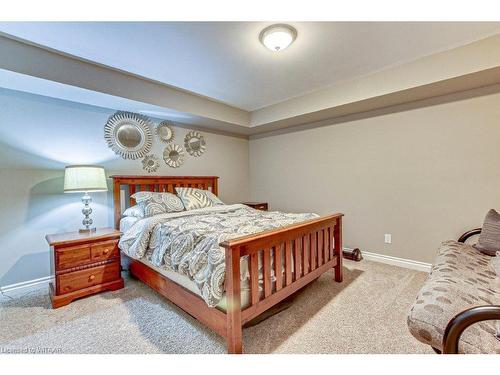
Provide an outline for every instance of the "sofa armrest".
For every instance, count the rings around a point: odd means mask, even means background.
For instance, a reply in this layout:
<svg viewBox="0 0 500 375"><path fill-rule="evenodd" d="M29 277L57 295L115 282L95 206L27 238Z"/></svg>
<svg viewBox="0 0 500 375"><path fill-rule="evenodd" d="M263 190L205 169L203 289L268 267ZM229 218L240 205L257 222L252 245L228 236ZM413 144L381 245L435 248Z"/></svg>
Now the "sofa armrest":
<svg viewBox="0 0 500 375"><path fill-rule="evenodd" d="M458 242L465 243L466 240L475 235L481 234L482 228L477 228L466 232L459 237Z"/></svg>
<svg viewBox="0 0 500 375"><path fill-rule="evenodd" d="M500 320L500 306L496 305L489 305L487 306L479 306L471 308L460 313L450 320L445 330L443 338L443 354L457 354L459 341L462 334L468 327L475 323L487 320Z"/></svg>

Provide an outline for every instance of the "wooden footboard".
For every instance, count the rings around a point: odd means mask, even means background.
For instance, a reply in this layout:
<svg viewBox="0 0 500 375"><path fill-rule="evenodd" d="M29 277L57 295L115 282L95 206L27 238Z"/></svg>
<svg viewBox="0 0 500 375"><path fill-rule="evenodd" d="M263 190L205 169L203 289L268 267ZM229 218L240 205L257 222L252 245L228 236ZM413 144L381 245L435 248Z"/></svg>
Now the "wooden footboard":
<svg viewBox="0 0 500 375"><path fill-rule="evenodd" d="M229 353L242 353L242 325L260 314L314 280L329 269L334 268L334 279L338 282L342 281L342 214L336 214L289 226L284 228L238 238L221 244L226 250L226 275L227 321L226 338ZM251 302L250 306L242 310L241 305L240 274L240 257L248 256L250 274ZM263 294L259 289L259 261L263 270ZM274 272L275 280L273 283L271 266Z"/></svg>

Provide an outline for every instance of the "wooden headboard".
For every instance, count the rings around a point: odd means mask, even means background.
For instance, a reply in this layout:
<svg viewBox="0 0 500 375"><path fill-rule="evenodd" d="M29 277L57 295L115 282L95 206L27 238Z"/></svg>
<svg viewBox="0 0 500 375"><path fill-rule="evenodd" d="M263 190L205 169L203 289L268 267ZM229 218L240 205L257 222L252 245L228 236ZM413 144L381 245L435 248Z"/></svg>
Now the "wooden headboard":
<svg viewBox="0 0 500 375"><path fill-rule="evenodd" d="M115 228L119 229L120 221L124 206L122 210L122 191L125 199L125 206L128 202L130 206L135 205L135 200L130 196L139 191L164 192L169 192L175 194L175 187L192 187L211 191L213 194L218 195L218 176L134 176L116 175L111 177L113 181L114 222Z"/></svg>

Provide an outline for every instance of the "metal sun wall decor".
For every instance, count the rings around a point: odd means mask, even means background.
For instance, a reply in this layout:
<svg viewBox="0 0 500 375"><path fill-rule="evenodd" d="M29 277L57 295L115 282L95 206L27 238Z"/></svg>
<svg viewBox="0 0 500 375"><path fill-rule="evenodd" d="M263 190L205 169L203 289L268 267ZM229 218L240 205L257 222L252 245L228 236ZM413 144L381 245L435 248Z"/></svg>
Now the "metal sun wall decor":
<svg viewBox="0 0 500 375"><path fill-rule="evenodd" d="M202 155L206 150L206 143L204 138L199 132L195 131L191 131L184 137L184 145L187 152L194 157L198 157Z"/></svg>
<svg viewBox="0 0 500 375"><path fill-rule="evenodd" d="M104 128L104 136L108 146L118 155L125 159L130 159L134 160L145 156L151 150L152 142L151 122L149 118L145 116L125 111L118 111L110 116Z"/></svg>
<svg viewBox="0 0 500 375"><path fill-rule="evenodd" d="M163 121L157 125L155 131L156 129L156 134L161 142L168 143L172 142L174 139L174 133L172 128L172 124L168 121Z"/></svg>
<svg viewBox="0 0 500 375"><path fill-rule="evenodd" d="M147 155L151 150L153 141L152 130L153 125L151 121L147 116L125 111L118 111L109 117L104 129L104 137L109 147L118 155L125 159L130 159L134 160L142 158L143 169L149 173L156 172L160 166L159 157L152 154ZM184 148L180 145L171 143L174 139L174 133L171 121L162 121L153 128L159 140L164 143L168 143L163 152L163 158L166 164L173 168L179 168L184 162ZM206 150L206 143L203 135L197 131L189 131L184 138L184 145L187 152L194 157L200 157Z"/></svg>
<svg viewBox="0 0 500 375"><path fill-rule="evenodd" d="M184 151L182 147L182 146L175 144L170 144L165 147L165 149L163 153L163 157L166 164L173 168L177 168L181 166L183 164L184 160Z"/></svg>
<svg viewBox="0 0 500 375"><path fill-rule="evenodd" d="M142 159L143 169L145 170L149 173L156 172L160 166L159 159L156 155L151 154L144 157L143 161Z"/></svg>

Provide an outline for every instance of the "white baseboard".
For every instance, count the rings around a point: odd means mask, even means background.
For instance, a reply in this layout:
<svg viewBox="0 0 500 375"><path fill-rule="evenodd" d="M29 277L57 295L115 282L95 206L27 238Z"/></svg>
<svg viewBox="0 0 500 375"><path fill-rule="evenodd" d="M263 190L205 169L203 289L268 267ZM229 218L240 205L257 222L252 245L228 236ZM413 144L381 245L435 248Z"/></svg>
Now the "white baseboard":
<svg viewBox="0 0 500 375"><path fill-rule="evenodd" d="M378 262L397 266L410 269L421 271L429 273L431 270L431 264L418 261L401 258L370 252L366 251L362 251L362 255L365 259Z"/></svg>
<svg viewBox="0 0 500 375"><path fill-rule="evenodd" d="M12 284L0 287L1 292L6 294L15 295L25 293L32 290L42 288L48 285L53 279L50 275L42 278L35 279L14 284Z"/></svg>

